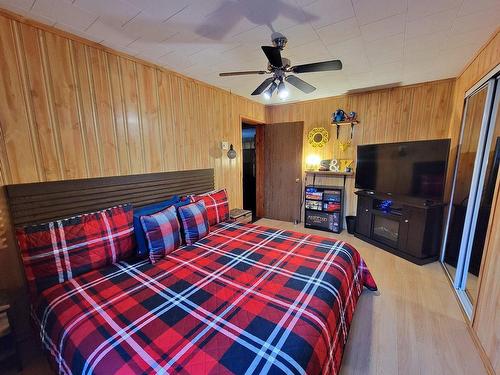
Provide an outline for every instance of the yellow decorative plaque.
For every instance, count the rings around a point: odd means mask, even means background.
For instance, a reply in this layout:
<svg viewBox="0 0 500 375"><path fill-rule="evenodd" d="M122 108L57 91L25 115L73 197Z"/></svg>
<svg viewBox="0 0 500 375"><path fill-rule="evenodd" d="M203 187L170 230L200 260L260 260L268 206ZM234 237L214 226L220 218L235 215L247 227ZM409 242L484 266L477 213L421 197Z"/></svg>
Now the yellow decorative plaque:
<svg viewBox="0 0 500 375"><path fill-rule="evenodd" d="M326 129L322 127L317 127L319 128L313 128L308 134L308 140L310 145L315 148L320 148L322 147L328 142L329 138L329 134L327 130Z"/></svg>

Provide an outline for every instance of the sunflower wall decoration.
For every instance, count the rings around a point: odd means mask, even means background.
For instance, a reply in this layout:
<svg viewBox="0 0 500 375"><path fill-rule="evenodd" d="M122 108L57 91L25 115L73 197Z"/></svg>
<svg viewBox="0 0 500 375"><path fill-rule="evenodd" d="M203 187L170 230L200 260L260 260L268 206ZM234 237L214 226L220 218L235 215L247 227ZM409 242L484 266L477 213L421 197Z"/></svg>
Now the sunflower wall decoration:
<svg viewBox="0 0 500 375"><path fill-rule="evenodd" d="M314 148L320 148L322 147L328 142L329 138L329 134L327 130L325 128L321 127L317 127L310 130L308 134L308 141L310 145Z"/></svg>

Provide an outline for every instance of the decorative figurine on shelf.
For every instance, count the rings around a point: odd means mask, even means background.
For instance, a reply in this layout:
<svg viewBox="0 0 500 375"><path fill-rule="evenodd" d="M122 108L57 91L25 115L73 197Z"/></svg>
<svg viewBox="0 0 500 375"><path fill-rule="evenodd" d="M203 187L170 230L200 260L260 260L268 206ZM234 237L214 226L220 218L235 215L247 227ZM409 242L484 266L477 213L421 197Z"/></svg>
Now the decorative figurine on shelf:
<svg viewBox="0 0 500 375"><path fill-rule="evenodd" d="M341 159L339 160L340 164L340 171L343 172L351 172L352 168L353 160L351 159Z"/></svg>
<svg viewBox="0 0 500 375"><path fill-rule="evenodd" d="M336 159L332 159L330 163L329 170L335 172L339 172L340 170L339 161Z"/></svg>
<svg viewBox="0 0 500 375"><path fill-rule="evenodd" d="M330 167L331 159L327 159L325 160L321 160L319 170L322 171L329 171L330 169Z"/></svg>
<svg viewBox="0 0 500 375"><path fill-rule="evenodd" d="M357 116L357 113L352 111L350 112L348 112L350 113L346 115L346 120L349 121L355 121Z"/></svg>
<svg viewBox="0 0 500 375"><path fill-rule="evenodd" d="M335 122L341 122L345 120L345 112L341 109L337 109L337 111L332 114L332 121Z"/></svg>
<svg viewBox="0 0 500 375"><path fill-rule="evenodd" d="M351 140L349 140L343 141L339 140L339 147L340 151L344 152L349 148L351 144Z"/></svg>

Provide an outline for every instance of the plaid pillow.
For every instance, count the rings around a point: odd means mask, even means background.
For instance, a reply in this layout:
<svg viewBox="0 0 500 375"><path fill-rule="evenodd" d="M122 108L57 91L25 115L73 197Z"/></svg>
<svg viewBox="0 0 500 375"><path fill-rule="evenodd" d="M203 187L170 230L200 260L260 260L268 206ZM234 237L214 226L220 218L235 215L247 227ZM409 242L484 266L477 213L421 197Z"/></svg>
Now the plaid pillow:
<svg viewBox="0 0 500 375"><path fill-rule="evenodd" d="M146 236L141 223L140 217L142 216L151 215L167 208L181 201L178 196L174 196L170 199L162 202L152 204L134 209L133 220L134 230L136 241L136 252L139 257L145 257L148 253L148 246Z"/></svg>
<svg viewBox="0 0 500 375"><path fill-rule="evenodd" d="M180 247L181 243L180 227L175 206L171 206L161 211L149 216L141 216L140 219L142 226L146 235L149 252L149 256L152 263L155 263L171 252Z"/></svg>
<svg viewBox="0 0 500 375"><path fill-rule="evenodd" d="M100 211L42 224L15 229L21 253L29 288L33 296L52 286L82 274L128 257L133 254L135 245L132 221L133 211L131 205L127 204Z"/></svg>
<svg viewBox="0 0 500 375"><path fill-rule="evenodd" d="M178 212L181 219L185 240L188 245L192 244L206 236L209 232L209 227L206 207L204 201L200 199L200 201L183 206L178 208Z"/></svg>
<svg viewBox="0 0 500 375"><path fill-rule="evenodd" d="M203 200L206 206L208 217L209 225L212 226L218 223L223 222L229 219L229 208L227 194L226 189L222 189L210 192L199 195L195 195L191 196L192 202L197 202Z"/></svg>

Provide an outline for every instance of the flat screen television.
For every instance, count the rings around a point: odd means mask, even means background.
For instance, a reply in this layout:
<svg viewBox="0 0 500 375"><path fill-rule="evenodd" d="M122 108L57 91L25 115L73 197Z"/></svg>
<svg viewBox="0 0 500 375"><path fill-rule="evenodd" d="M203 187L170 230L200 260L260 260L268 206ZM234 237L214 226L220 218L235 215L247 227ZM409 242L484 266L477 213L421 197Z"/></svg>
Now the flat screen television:
<svg viewBox="0 0 500 375"><path fill-rule="evenodd" d="M450 143L450 139L438 139L440 140L419 141L364 145L357 146L357 159L355 183L356 188L395 195L412 197L438 201L443 200Z"/></svg>

